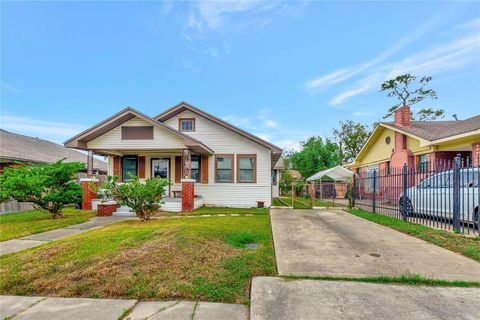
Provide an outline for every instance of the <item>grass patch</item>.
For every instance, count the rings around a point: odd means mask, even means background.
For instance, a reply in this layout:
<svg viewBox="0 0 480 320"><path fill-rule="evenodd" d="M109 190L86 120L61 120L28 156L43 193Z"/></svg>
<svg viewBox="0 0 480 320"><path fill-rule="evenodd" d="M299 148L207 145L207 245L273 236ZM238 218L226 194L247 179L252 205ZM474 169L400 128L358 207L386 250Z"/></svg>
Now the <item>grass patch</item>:
<svg viewBox="0 0 480 320"><path fill-rule="evenodd" d="M0 257L0 294L75 297L118 298L153 300L176 300L180 299L236 303L248 303L249 282L252 276L276 275L274 254L272 246L270 219L265 214L249 217L220 217L209 219L171 219L151 220L146 222L126 221L50 243L39 247ZM243 248L245 242L253 240L259 245L256 251Z"/></svg>
<svg viewBox="0 0 480 320"><path fill-rule="evenodd" d="M191 212L183 215L202 215L207 214L211 215L226 214L242 214L265 215L269 215L269 208L240 208L220 207L201 207Z"/></svg>
<svg viewBox="0 0 480 320"><path fill-rule="evenodd" d="M337 203L333 203L333 199L332 201L330 201L319 199L315 199L315 203L314 206L319 207L342 207L343 205Z"/></svg>
<svg viewBox="0 0 480 320"><path fill-rule="evenodd" d="M433 229L426 226L405 221L378 214L372 213L356 209L348 211L352 214L368 220L391 228L396 230L419 238L444 248L458 253L471 258L477 261L480 261L480 237L471 237L442 230Z"/></svg>
<svg viewBox="0 0 480 320"><path fill-rule="evenodd" d="M302 197L295 197L294 209L310 209L311 202L310 199ZM292 199L291 197L283 196L285 197L277 198L273 198L272 201L272 205L277 206L283 206L283 207L287 206L291 207L292 205ZM315 199L314 206L319 207L341 207L342 205L331 202L333 201L328 201L320 199Z"/></svg>
<svg viewBox="0 0 480 320"><path fill-rule="evenodd" d="M65 218L61 218L53 219L50 214L36 210L32 211L19 212L0 215L0 241L3 241L43 232L59 228L81 223L85 222L95 215L93 211L83 211L70 208L64 208L62 212Z"/></svg>
<svg viewBox="0 0 480 320"><path fill-rule="evenodd" d="M395 277L387 276L365 277L355 277L333 276L282 276L283 279L290 280L298 280L302 279L315 280L344 281L346 281L376 283L389 284L400 284L420 286L427 286L470 287L480 287L480 282L455 281L439 280L427 278L417 275L403 275Z"/></svg>

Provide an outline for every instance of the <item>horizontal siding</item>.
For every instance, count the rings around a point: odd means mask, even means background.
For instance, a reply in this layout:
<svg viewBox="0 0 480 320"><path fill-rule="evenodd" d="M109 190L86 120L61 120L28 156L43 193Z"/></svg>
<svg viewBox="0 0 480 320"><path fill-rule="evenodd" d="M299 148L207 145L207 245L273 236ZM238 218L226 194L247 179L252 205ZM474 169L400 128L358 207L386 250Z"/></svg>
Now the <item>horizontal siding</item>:
<svg viewBox="0 0 480 320"><path fill-rule="evenodd" d="M255 201L265 201L266 205L271 205L271 154L270 150L238 134L196 114L188 111L185 111L167 121L164 123L178 130L178 122L179 118L195 118L195 132L185 132L185 133L201 141L213 150L217 154L257 154L257 183L253 184L239 183L215 183L214 156L209 156L209 184L203 184L197 183L195 186L196 194L201 195L205 200L205 205L218 206L245 207L252 207L257 205ZM182 186L179 184L174 186L174 190L180 190ZM235 157L234 162L235 170L237 165ZM235 182L237 172L234 170Z"/></svg>
<svg viewBox="0 0 480 320"><path fill-rule="evenodd" d="M160 148L165 149L181 149L185 147L183 139L169 132L165 129L158 126L154 127L154 140L121 140L121 125L100 136L87 143L87 147L90 149L156 149ZM124 123L122 126L145 126L150 124L138 118L134 118Z"/></svg>
<svg viewBox="0 0 480 320"><path fill-rule="evenodd" d="M367 147L368 149L364 157L360 160L357 166L361 166L369 164L378 163L386 161L389 161L390 157L392 153L392 149L394 149L395 140L393 131L389 129L384 129L379 136L375 141L370 141ZM387 145L385 141L387 137L390 137L391 142Z"/></svg>
<svg viewBox="0 0 480 320"><path fill-rule="evenodd" d="M421 154L431 152L432 148L427 146L421 147L420 145L420 141L417 139L407 136L407 148L414 154Z"/></svg>

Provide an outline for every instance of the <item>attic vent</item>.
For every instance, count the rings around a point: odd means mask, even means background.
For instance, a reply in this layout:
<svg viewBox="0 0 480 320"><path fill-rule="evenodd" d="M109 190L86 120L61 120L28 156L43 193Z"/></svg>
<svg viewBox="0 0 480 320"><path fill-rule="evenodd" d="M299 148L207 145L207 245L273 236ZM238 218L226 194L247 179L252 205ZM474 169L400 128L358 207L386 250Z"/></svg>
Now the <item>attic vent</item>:
<svg viewBox="0 0 480 320"><path fill-rule="evenodd" d="M123 126L121 127L122 135L122 140L153 140L153 126Z"/></svg>

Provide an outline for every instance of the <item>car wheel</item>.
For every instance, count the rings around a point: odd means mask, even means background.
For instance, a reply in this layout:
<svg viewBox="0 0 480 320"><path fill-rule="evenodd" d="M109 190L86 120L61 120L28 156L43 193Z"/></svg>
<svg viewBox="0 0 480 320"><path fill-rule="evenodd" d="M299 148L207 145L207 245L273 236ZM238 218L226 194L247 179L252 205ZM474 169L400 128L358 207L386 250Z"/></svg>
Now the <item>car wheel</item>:
<svg viewBox="0 0 480 320"><path fill-rule="evenodd" d="M409 198L406 198L406 207L404 211L403 204L404 206L403 198L404 197L400 198L399 209L401 214L403 215L403 214L407 217L411 217L413 214L413 209L411 201Z"/></svg>

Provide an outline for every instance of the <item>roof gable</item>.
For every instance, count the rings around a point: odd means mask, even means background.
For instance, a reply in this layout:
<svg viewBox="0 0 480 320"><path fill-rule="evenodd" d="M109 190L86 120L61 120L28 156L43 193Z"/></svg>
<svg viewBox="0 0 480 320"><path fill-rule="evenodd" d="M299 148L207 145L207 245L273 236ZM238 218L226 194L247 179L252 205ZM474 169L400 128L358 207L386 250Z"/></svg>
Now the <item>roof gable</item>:
<svg viewBox="0 0 480 320"><path fill-rule="evenodd" d="M119 112L64 142L64 146L72 148L87 149L87 142L88 142L106 133L132 119L137 117L144 121L153 125L154 126L159 126L184 140L186 146L191 148L196 151L201 151L201 153L206 153L213 154L213 152L210 148L194 138L180 132L161 122L157 121L142 113L130 107L127 107Z"/></svg>
<svg viewBox="0 0 480 320"><path fill-rule="evenodd" d="M195 107L185 102L182 102L153 117L160 122L164 122L169 119L187 110L205 118L236 133L249 139L271 150L277 160L280 155L282 154L282 149L258 137L223 120L206 112Z"/></svg>

